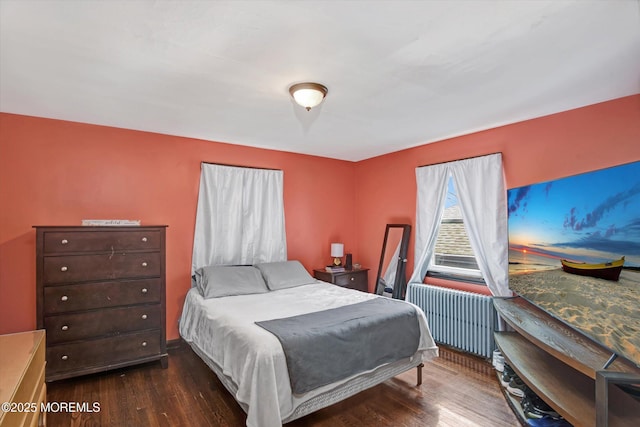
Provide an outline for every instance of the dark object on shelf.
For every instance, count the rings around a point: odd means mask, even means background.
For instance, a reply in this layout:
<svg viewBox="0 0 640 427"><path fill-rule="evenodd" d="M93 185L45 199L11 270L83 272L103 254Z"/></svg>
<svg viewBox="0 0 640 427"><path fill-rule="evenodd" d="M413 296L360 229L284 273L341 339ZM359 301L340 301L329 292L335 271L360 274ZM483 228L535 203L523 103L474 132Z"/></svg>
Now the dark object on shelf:
<svg viewBox="0 0 640 427"><path fill-rule="evenodd" d="M507 386L507 391L513 395L520 398L524 397L526 393L530 390L522 380L516 375L511 378L511 380Z"/></svg>
<svg viewBox="0 0 640 427"><path fill-rule="evenodd" d="M559 414L530 389L525 394L521 402L521 405L524 413L527 418L542 418L546 416L557 419L561 418Z"/></svg>
<svg viewBox="0 0 640 427"><path fill-rule="evenodd" d="M527 419L527 424L532 427L572 427L572 425L565 420L561 418L556 418L546 415L541 418L531 418Z"/></svg>
<svg viewBox="0 0 640 427"><path fill-rule="evenodd" d="M501 375L500 376L500 381L502 386L506 388L509 384L512 379L516 376L516 374L511 367L511 366L506 363L504 365L504 369Z"/></svg>
<svg viewBox="0 0 640 427"><path fill-rule="evenodd" d="M352 254L348 253L344 256L346 256L345 265L345 269L350 270L352 269Z"/></svg>

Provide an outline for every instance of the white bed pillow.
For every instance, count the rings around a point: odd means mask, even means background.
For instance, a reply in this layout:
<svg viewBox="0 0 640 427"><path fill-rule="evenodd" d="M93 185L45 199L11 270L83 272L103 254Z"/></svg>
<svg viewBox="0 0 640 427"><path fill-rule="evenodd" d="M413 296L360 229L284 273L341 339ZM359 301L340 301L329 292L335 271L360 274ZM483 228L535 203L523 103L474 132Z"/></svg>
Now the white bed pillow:
<svg viewBox="0 0 640 427"><path fill-rule="evenodd" d="M317 282L306 270L298 260L256 264L255 267L260 270L267 284L268 290L278 290Z"/></svg>
<svg viewBox="0 0 640 427"><path fill-rule="evenodd" d="M195 284L200 293L205 299L239 295L265 293L268 289L260 271L252 266L209 266L198 269L194 274Z"/></svg>

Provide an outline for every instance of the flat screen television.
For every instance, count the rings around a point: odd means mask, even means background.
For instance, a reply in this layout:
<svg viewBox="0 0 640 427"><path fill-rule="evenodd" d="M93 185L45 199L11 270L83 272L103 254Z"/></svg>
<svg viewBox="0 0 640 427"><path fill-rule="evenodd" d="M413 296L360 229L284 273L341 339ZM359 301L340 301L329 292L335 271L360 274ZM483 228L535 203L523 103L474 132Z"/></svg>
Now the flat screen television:
<svg viewBox="0 0 640 427"><path fill-rule="evenodd" d="M509 223L509 286L511 290L618 354L640 366L640 161L508 190Z"/></svg>

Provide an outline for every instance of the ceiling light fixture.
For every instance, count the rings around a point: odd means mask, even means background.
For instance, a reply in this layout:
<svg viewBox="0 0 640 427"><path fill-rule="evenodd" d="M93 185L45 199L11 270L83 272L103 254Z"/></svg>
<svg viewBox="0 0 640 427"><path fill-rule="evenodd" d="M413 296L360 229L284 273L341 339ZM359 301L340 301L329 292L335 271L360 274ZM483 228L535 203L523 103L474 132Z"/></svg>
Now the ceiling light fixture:
<svg viewBox="0 0 640 427"><path fill-rule="evenodd" d="M292 85L289 89L291 95L297 103L303 107L308 111L322 102L329 90L323 85L316 83L306 82Z"/></svg>

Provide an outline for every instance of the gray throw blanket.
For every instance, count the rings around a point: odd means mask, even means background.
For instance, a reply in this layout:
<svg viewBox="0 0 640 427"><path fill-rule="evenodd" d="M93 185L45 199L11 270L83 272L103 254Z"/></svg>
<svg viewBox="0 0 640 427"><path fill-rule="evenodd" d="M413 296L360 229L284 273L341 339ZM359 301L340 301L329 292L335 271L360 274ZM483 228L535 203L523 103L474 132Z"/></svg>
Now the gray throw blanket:
<svg viewBox="0 0 640 427"><path fill-rule="evenodd" d="M414 307L403 302L386 298L377 298L372 300L332 309L281 319L258 322L256 324L274 334L282 344L286 358L293 394L301 394L361 372L369 370L381 365L412 356L417 351L420 337L419 319Z"/></svg>

